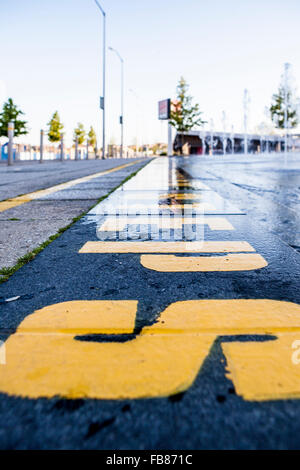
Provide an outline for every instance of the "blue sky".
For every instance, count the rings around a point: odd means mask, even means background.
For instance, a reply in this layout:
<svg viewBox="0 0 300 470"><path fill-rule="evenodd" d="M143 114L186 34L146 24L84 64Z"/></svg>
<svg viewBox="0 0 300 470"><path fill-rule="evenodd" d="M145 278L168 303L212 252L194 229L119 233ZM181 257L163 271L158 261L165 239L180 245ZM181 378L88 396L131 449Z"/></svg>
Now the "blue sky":
<svg viewBox="0 0 300 470"><path fill-rule="evenodd" d="M100 0L107 13L107 45L116 48L125 59L125 137L128 144L133 143L137 133L144 142L161 141L167 138L166 123L157 121L157 100L175 96L177 81L182 74L190 84L190 92L203 110L203 117L208 121L213 118L217 129L221 129L222 110L226 111L229 129L233 123L236 130L242 129L243 89L248 87L251 97L251 110L250 125L253 127L264 119L264 107L270 103L271 96L278 86L285 61L292 64L296 85L300 80L300 37L299 32L300 0L150 0ZM71 140L72 130L78 121L83 122L86 128L93 125L99 135L101 130L101 117L98 104L101 88L102 19L93 0L0 0L0 30L1 46L0 85L0 104L10 95L24 111L31 130L29 136L20 140L35 143L39 142L39 130L45 126L57 108L65 125L67 142ZM120 85L120 63L112 53L108 51L107 70L107 139L119 143ZM128 90L133 88L139 99Z"/></svg>

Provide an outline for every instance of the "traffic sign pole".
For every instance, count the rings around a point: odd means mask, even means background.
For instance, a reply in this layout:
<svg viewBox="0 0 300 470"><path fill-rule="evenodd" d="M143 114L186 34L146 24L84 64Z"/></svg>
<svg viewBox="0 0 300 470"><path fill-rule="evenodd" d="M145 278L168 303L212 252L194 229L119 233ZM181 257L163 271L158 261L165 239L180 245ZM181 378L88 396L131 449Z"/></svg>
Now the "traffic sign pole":
<svg viewBox="0 0 300 470"><path fill-rule="evenodd" d="M172 136L172 126L169 119L168 124L168 156L172 156L173 154Z"/></svg>

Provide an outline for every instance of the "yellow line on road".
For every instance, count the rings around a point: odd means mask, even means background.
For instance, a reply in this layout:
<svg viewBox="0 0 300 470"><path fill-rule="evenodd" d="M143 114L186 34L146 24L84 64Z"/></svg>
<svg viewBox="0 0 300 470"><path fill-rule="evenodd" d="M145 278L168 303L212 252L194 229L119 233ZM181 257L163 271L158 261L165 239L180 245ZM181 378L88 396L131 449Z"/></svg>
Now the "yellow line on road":
<svg viewBox="0 0 300 470"><path fill-rule="evenodd" d="M122 165L111 169L96 173L84 177L71 180L65 183L59 184L48 188L43 190L40 190L20 196L3 201L0 201L0 212L8 210L12 208L42 197L74 186L80 183L83 183L102 176L125 168L136 164L141 162L143 160L137 160L137 161Z"/></svg>
<svg viewBox="0 0 300 470"><path fill-rule="evenodd" d="M188 390L198 376L199 387L203 386L201 369L218 336L255 335L264 335L266 341L260 342L245 338L243 342L238 339L222 345L227 367L227 375L233 383L237 394L245 399L258 401L300 398L300 367L293 363L294 347L300 336L300 306L294 303L264 299L250 299L216 300L212 299L175 302L162 311L154 325L145 326L137 337L123 343L114 342L78 341L78 335L121 334L133 331L138 305L136 301L73 301L48 306L27 316L5 343L6 348L7 364L0 368L0 392L33 399L44 397L51 398L58 396L70 399L103 399L116 400L166 397ZM271 339L268 335L277 336Z"/></svg>
<svg viewBox="0 0 300 470"><path fill-rule="evenodd" d="M173 255L141 255L141 265L148 269L160 272L191 272L242 271L260 269L268 265L267 261L260 255L256 253L240 253L236 254L229 254L222 256L201 257L197 256L185 257L180 257Z"/></svg>
<svg viewBox="0 0 300 470"><path fill-rule="evenodd" d="M255 252L255 250L248 242L242 241L211 241L179 242L154 242L150 241L136 242L122 242L88 241L79 251L79 253L189 253L193 252L202 253L217 253L240 252Z"/></svg>
<svg viewBox="0 0 300 470"><path fill-rule="evenodd" d="M228 230L232 231L234 228L231 223L222 217L203 217L199 216L195 218L189 217L168 218L152 217L147 217L142 216L133 218L123 217L111 217L106 220L99 230L99 232L116 231L121 231L130 225L157 225L161 229L181 229L184 225L203 224L207 224L211 230Z"/></svg>

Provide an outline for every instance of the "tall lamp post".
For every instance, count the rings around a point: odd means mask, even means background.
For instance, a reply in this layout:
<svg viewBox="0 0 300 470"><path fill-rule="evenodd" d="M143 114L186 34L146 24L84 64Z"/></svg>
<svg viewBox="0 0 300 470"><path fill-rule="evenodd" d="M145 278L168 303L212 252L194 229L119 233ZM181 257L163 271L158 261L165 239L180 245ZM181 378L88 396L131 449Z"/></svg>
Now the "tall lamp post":
<svg viewBox="0 0 300 470"><path fill-rule="evenodd" d="M105 157L105 108L106 102L105 104L106 82L106 14L105 12L97 0L94 1L101 12L103 16L103 95L100 100L100 107L103 111L103 134L102 155L104 159Z"/></svg>
<svg viewBox="0 0 300 470"><path fill-rule="evenodd" d="M227 129L227 118L226 113L224 110L222 113L223 135L223 155L226 155L227 139L226 133Z"/></svg>
<svg viewBox="0 0 300 470"><path fill-rule="evenodd" d="M129 89L130 92L135 96L136 102L137 111L136 118L136 156L138 156L139 147L138 136L138 118L139 102L139 98L137 94L133 89Z"/></svg>
<svg viewBox="0 0 300 470"><path fill-rule="evenodd" d="M211 152L210 152L212 157L213 155L214 138L214 123L213 119L210 119L210 140Z"/></svg>
<svg viewBox="0 0 300 470"><path fill-rule="evenodd" d="M120 117L121 133L121 142L120 153L120 157L123 158L124 135L124 114L123 116L124 110L124 61L123 59L117 50L111 47L108 48L117 55L121 63L121 113Z"/></svg>
<svg viewBox="0 0 300 470"><path fill-rule="evenodd" d="M249 112L249 108L250 100L249 93L248 89L245 89L244 92L244 152L246 156L248 153L248 124Z"/></svg>
<svg viewBox="0 0 300 470"><path fill-rule="evenodd" d="M284 67L284 119L285 139L285 158L287 158L288 146L288 105L289 85L289 80L290 64L285 62Z"/></svg>
<svg viewBox="0 0 300 470"><path fill-rule="evenodd" d="M234 127L232 124L230 138L231 139L232 155L234 155L235 147L235 140Z"/></svg>

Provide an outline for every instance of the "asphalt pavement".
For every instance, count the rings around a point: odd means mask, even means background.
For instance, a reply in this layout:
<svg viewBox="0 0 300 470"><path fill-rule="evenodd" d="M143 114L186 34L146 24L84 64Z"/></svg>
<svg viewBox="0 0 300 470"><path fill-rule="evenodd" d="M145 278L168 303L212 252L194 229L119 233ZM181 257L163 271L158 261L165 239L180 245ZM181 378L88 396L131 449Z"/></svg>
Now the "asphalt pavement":
<svg viewBox="0 0 300 470"><path fill-rule="evenodd" d="M0 166L0 219L0 280L4 278L1 274L17 264L19 259L28 255L79 217L115 188L124 180L146 163L149 159L124 159L92 160L56 162L45 162L41 165L37 162L18 162L13 167Z"/></svg>
<svg viewBox="0 0 300 470"><path fill-rule="evenodd" d="M0 448L5 449L300 449L300 291L299 219L300 157L263 156L202 158L197 156L154 159L49 245L31 262L25 265L1 286L0 338L3 342L0 353Z"/></svg>
<svg viewBox="0 0 300 470"><path fill-rule="evenodd" d="M36 161L21 161L17 162L12 166L0 165L0 200L5 200L25 194L54 186L55 185L110 169L127 163L136 162L136 158L132 159L80 160L76 161L72 160L66 160L62 162L58 161L45 161L41 164Z"/></svg>

